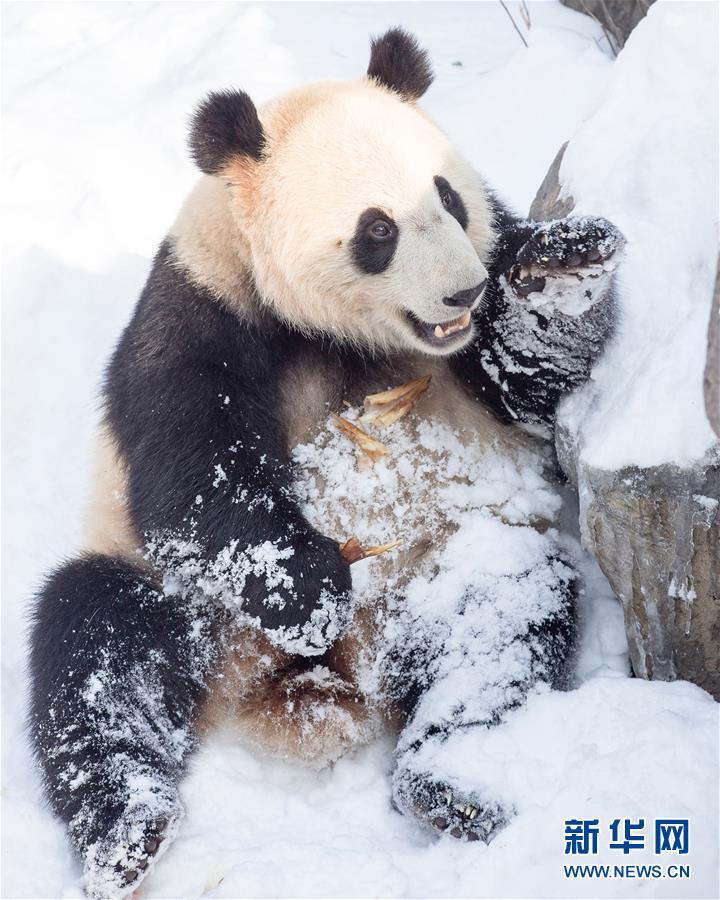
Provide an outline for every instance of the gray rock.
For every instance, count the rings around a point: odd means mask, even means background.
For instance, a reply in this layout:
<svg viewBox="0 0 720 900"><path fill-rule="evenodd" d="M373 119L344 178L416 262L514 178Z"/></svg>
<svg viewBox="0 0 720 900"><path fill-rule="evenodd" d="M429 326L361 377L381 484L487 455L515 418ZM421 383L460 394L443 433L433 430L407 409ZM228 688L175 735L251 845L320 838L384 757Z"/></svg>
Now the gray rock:
<svg viewBox="0 0 720 900"><path fill-rule="evenodd" d="M575 436L560 424L556 430L556 448L560 465L578 489L581 533L584 544L595 556L623 606L631 661L635 675L648 679L693 681L720 700L720 491L720 448L694 467L685 469L670 465L647 468L628 467L612 471L590 467L580 459ZM575 201L563 192L560 171L565 144L554 161L532 205L530 215L538 221L570 214ZM706 382L706 401L717 406L718 366L708 363L713 370ZM715 332L710 334L710 352L718 359L717 313L718 289L716 284Z"/></svg>
<svg viewBox="0 0 720 900"><path fill-rule="evenodd" d="M572 196L562 196L559 175L561 164L569 142L565 142L556 155L534 199L529 212L529 218L536 221L559 219L568 216L575 206L575 202Z"/></svg>
<svg viewBox="0 0 720 900"><path fill-rule="evenodd" d="M625 628L634 674L647 679L693 681L720 700L720 502L720 455L716 453L691 470L670 465L641 469L633 466L612 472L578 464L572 437L559 430L556 440L561 466L578 488L580 524L583 544L594 555L624 608Z"/></svg>
<svg viewBox="0 0 720 900"><path fill-rule="evenodd" d="M650 6L656 0L560 0L563 4L572 9L587 14L600 23L605 30L615 54L622 49L628 37L633 29L646 14Z"/></svg>

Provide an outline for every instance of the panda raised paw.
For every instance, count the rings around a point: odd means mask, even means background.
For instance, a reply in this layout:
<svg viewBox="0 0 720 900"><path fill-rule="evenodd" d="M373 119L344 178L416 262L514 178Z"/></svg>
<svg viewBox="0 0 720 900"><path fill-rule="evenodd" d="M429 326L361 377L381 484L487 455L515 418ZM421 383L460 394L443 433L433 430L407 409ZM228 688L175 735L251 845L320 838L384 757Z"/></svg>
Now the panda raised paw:
<svg viewBox="0 0 720 900"><path fill-rule="evenodd" d="M620 251L626 242L623 235L612 223L600 217L575 217L537 225L532 235L518 250L515 263L505 278L515 297L542 306L548 303L560 306L564 313L579 314L604 293L605 283L616 267Z"/></svg>

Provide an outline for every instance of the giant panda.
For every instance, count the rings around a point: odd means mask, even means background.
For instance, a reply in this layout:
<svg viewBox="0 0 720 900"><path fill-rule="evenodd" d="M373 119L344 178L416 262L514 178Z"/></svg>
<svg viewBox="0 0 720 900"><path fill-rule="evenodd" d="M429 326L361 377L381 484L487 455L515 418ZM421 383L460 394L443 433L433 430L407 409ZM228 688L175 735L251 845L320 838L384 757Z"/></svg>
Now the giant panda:
<svg viewBox="0 0 720 900"><path fill-rule="evenodd" d="M134 890L168 845L182 817L178 788L192 750L217 723L232 721L256 750L322 765L388 729L398 735L391 801L426 829L467 840L490 839L513 811L462 777L462 753L469 740L479 753L484 735L539 687L567 685L579 586L572 555L556 529L559 506L547 444L559 400L586 380L614 325L613 276L623 238L607 220L584 218L542 224L515 218L417 103L432 81L429 59L412 36L395 28L372 42L368 73L354 82L323 82L288 92L259 110L241 90L212 93L191 120L190 148L203 175L159 249L142 295L108 365L85 552L50 574L37 598L32 626L30 730L49 799L82 861L89 896L121 896ZM358 545L401 544L352 568L345 550L349 537ZM412 394L413 401L403 417L368 415ZM359 453L353 433L378 453Z"/></svg>

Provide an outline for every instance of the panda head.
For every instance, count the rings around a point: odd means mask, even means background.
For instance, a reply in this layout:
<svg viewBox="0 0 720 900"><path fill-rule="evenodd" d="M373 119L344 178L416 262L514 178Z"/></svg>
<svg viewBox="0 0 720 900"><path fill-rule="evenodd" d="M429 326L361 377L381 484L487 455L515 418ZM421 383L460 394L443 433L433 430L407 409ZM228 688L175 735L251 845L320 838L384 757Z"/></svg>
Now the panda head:
<svg viewBox="0 0 720 900"><path fill-rule="evenodd" d="M355 82L325 82L292 91L258 111L245 92L231 91L211 94L196 111L189 140L195 161L206 174L224 182L245 265L250 265L259 298L292 327L373 348L445 354L460 350L472 337L471 311L479 304L487 275L485 265L492 241L490 204L484 183L453 147L444 134L415 104L433 80L428 59L412 37L396 29L373 41L367 76Z"/></svg>

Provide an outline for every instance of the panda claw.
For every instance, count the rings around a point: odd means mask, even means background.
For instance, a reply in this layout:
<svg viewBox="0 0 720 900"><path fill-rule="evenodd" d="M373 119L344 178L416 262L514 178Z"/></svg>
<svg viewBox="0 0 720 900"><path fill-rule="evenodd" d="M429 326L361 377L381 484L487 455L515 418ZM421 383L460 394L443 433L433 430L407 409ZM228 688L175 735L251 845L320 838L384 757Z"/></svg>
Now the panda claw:
<svg viewBox="0 0 720 900"><path fill-rule="evenodd" d="M509 280L515 293L524 300L531 293L542 293L546 286L543 277L546 273L551 278L574 276L581 280L585 277L595 277L587 269L596 269L610 259L625 243L624 237L612 223L599 218L570 219L538 225L536 230L519 250Z"/></svg>
<svg viewBox="0 0 720 900"><path fill-rule="evenodd" d="M120 821L108 837L100 855L94 855L88 860L85 881L87 895L93 897L108 896L109 884L123 896L135 890L142 879L146 877L155 861L171 836L173 823L178 820L165 817L149 818L142 824L138 823L136 815L128 816L129 821Z"/></svg>
<svg viewBox="0 0 720 900"><path fill-rule="evenodd" d="M159 843L157 839L151 838L145 842L144 847L145 852L149 855L154 855L159 847Z"/></svg>
<svg viewBox="0 0 720 900"><path fill-rule="evenodd" d="M416 818L418 822L438 835L447 835L457 839L472 841L487 841L507 823L510 813L496 803L483 803L474 796L456 793L450 788L426 776L402 772L396 779L394 790L394 804L397 809Z"/></svg>
<svg viewBox="0 0 720 900"><path fill-rule="evenodd" d="M528 297L531 293L537 292L542 293L546 285L546 278L533 276L528 273L527 277L521 278L514 283L514 290L517 295L524 299Z"/></svg>

